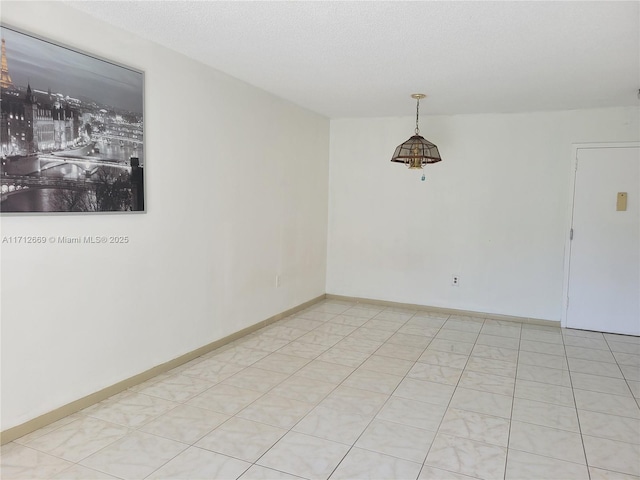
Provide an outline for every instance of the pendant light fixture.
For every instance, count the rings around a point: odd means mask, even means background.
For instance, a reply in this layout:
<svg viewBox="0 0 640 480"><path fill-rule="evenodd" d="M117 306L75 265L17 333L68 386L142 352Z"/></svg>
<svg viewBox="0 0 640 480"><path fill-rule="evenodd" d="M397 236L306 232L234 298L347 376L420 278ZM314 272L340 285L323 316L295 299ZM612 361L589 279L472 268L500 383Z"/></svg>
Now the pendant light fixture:
<svg viewBox="0 0 640 480"><path fill-rule="evenodd" d="M410 96L417 100L416 113L416 120L415 135L397 147L391 160L393 162L404 163L410 169L421 169L427 164L440 162L441 158L437 146L430 142L420 135L419 124L419 106L420 100L426 97L426 95L417 93ZM422 180L426 179L423 174Z"/></svg>

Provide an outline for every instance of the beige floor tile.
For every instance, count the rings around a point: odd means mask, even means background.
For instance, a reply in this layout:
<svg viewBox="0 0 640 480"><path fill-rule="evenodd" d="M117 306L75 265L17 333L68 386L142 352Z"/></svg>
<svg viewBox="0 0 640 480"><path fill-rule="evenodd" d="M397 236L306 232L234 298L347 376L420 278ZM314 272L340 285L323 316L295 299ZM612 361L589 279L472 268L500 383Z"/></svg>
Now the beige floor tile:
<svg viewBox="0 0 640 480"><path fill-rule="evenodd" d="M269 393L311 404L316 404L328 395L332 391L337 387L333 384L299 376L291 376L280 384L272 389Z"/></svg>
<svg viewBox="0 0 640 480"><path fill-rule="evenodd" d="M339 386L333 391L319 404L333 409L340 412L350 413L354 413L362 415L375 415L390 397L389 395L343 386Z"/></svg>
<svg viewBox="0 0 640 480"><path fill-rule="evenodd" d="M465 475L444 470L427 465L423 465L423 467L417 480L470 480L478 478Z"/></svg>
<svg viewBox="0 0 640 480"><path fill-rule="evenodd" d="M188 405L181 405L143 426L140 430L149 433L184 443L192 444L229 418L229 416L224 414L205 409L195 407Z"/></svg>
<svg viewBox="0 0 640 480"><path fill-rule="evenodd" d="M555 428L580 433L577 413L575 407L571 407L519 398L515 398L513 407L512 420Z"/></svg>
<svg viewBox="0 0 640 480"><path fill-rule="evenodd" d="M412 462L395 457L354 447L347 455L335 471L331 476L331 480L350 480L367 479L386 480L415 479L420 472L421 464Z"/></svg>
<svg viewBox="0 0 640 480"><path fill-rule="evenodd" d="M616 363L615 358L611 352L607 350L601 350L589 348L572 346L565 346L566 354L567 358L572 358L604 362L612 363Z"/></svg>
<svg viewBox="0 0 640 480"><path fill-rule="evenodd" d="M387 394L392 394L404 377L397 375L392 375L365 369L361 366L349 376L342 384L342 385L369 391Z"/></svg>
<svg viewBox="0 0 640 480"><path fill-rule="evenodd" d="M638 342L619 341L611 340L607 340L607 343L612 352L619 352L631 354L640 355L640 343Z"/></svg>
<svg viewBox="0 0 640 480"><path fill-rule="evenodd" d="M615 395L604 393L576 389L574 392L577 408L580 410L586 410L634 418L640 418L640 410L637 403L633 397L627 396Z"/></svg>
<svg viewBox="0 0 640 480"><path fill-rule="evenodd" d="M147 478L149 480L201 479L207 478L218 479L235 479L247 470L251 465L250 463L196 447L190 447L169 461Z"/></svg>
<svg viewBox="0 0 640 480"><path fill-rule="evenodd" d="M444 415L446 407L399 397L392 397L384 406L377 415L378 420L379 419L433 431L436 432Z"/></svg>
<svg viewBox="0 0 640 480"><path fill-rule="evenodd" d="M480 357L516 363L518 358L518 350L509 348L475 344L471 354L472 357Z"/></svg>
<svg viewBox="0 0 640 480"><path fill-rule="evenodd" d="M590 411L579 410L580 427L583 434L596 437L606 438L618 441L640 445L640 419L631 418Z"/></svg>
<svg viewBox="0 0 640 480"><path fill-rule="evenodd" d="M440 329L446 322L448 315L444 314L440 314L431 312L417 312L405 325L414 325L435 328Z"/></svg>
<svg viewBox="0 0 640 480"><path fill-rule="evenodd" d="M541 330L523 329L521 333L521 340L527 340L561 345L563 344L563 337L560 331L556 332L544 331Z"/></svg>
<svg viewBox="0 0 640 480"><path fill-rule="evenodd" d="M572 358L568 358L569 368L571 372L582 373L623 379L622 373L617 364Z"/></svg>
<svg viewBox="0 0 640 480"><path fill-rule="evenodd" d="M453 368L464 369L469 359L468 355L459 354L448 352L444 352L436 350L425 350L419 358L418 362L434 365L445 366Z"/></svg>
<svg viewBox="0 0 640 480"><path fill-rule="evenodd" d="M510 377L495 375L487 373L471 371L465 371L460 378L458 385L465 388L500 394L502 395L513 396L515 385L515 379Z"/></svg>
<svg viewBox="0 0 640 480"><path fill-rule="evenodd" d="M163 399L147 395L131 392L97 405L83 411L86 415L112 423L134 428L139 427L174 408L180 404Z"/></svg>
<svg viewBox="0 0 640 480"><path fill-rule="evenodd" d="M295 340L278 350L278 353L297 356L312 359L316 358L323 353L328 350L327 346L302 342Z"/></svg>
<svg viewBox="0 0 640 480"><path fill-rule="evenodd" d="M396 396L438 405L446 406L450 402L456 386L424 381L410 378L404 378L393 393L393 396Z"/></svg>
<svg viewBox="0 0 640 480"><path fill-rule="evenodd" d="M614 352L614 356L616 361L619 365L627 365L636 367L640 367L640 354L633 354L618 352Z"/></svg>
<svg viewBox="0 0 640 480"><path fill-rule="evenodd" d="M508 419L483 414L469 411L450 408L447 411L437 432L457 437L465 438L495 445L506 447L508 442L510 424Z"/></svg>
<svg viewBox="0 0 640 480"><path fill-rule="evenodd" d="M534 352L520 351L518 359L519 364L533 365L538 366L557 369L568 370L568 366L566 358L562 356L539 353Z"/></svg>
<svg viewBox="0 0 640 480"><path fill-rule="evenodd" d="M312 480L327 479L349 450L349 446L338 443L295 432L289 432L262 457L257 461L258 465L278 470Z"/></svg>
<svg viewBox="0 0 640 480"><path fill-rule="evenodd" d="M589 475L586 465L564 461L553 458L533 454L516 450L510 449L508 453L505 480L532 480L551 479L574 480L589 480Z"/></svg>
<svg viewBox="0 0 640 480"><path fill-rule="evenodd" d="M239 345L220 352L219 354L213 355L211 358L222 362L226 362L247 367L270 354L270 351L259 350L246 347L243 345Z"/></svg>
<svg viewBox="0 0 640 480"><path fill-rule="evenodd" d="M476 344L481 345L500 347L502 348L519 349L520 338L516 337L516 338L511 337L494 335L483 333L481 333L476 340Z"/></svg>
<svg viewBox="0 0 640 480"><path fill-rule="evenodd" d="M611 341L618 342L633 343L637 345L640 344L640 337L638 336L623 335L619 334L605 333L603 335L607 342Z"/></svg>
<svg viewBox="0 0 640 480"><path fill-rule="evenodd" d="M587 435L583 435L584 445L589 466L626 474L640 476L640 445L636 444L631 444Z"/></svg>
<svg viewBox="0 0 640 480"><path fill-rule="evenodd" d="M532 381L568 387L572 386L571 385L570 375L568 370L564 370L523 364L518 366L516 377L519 379Z"/></svg>
<svg viewBox="0 0 640 480"><path fill-rule="evenodd" d="M625 379L633 381L640 381L640 367L632 365L619 365Z"/></svg>
<svg viewBox="0 0 640 480"><path fill-rule="evenodd" d="M351 335L336 344L336 347L339 348L349 350L353 350L364 353L372 354L384 343L381 341L376 341L363 338L356 338Z"/></svg>
<svg viewBox="0 0 640 480"><path fill-rule="evenodd" d="M298 342L315 344L324 346L328 348L333 346L337 343L345 338L343 335L338 335L320 331L319 332L317 329L309 332L297 339Z"/></svg>
<svg viewBox="0 0 640 480"><path fill-rule="evenodd" d="M388 339L388 343L401 345L410 347L419 348L426 348L432 341L432 337L428 337L420 335L414 335L402 333L396 333Z"/></svg>
<svg viewBox="0 0 640 480"><path fill-rule="evenodd" d="M75 413L54 422L46 426L34 431L15 440L15 443L18 443L24 445L37 438L53 431L80 418L84 418L86 416L81 413ZM1 450L0 451L0 455L2 455Z"/></svg>
<svg viewBox="0 0 640 480"><path fill-rule="evenodd" d="M640 476L623 474L619 472L610 471L592 467L589 466L590 480L640 480Z"/></svg>
<svg viewBox="0 0 640 480"><path fill-rule="evenodd" d="M361 330L365 330L384 331L390 334L384 338L388 338L400 328L404 324L401 323L380 319L376 316L368 321L362 326Z"/></svg>
<svg viewBox="0 0 640 480"><path fill-rule="evenodd" d="M603 338L587 338L574 336L564 335L564 344L568 346L576 346L586 348L598 349L603 350L609 350L607 343Z"/></svg>
<svg viewBox="0 0 640 480"><path fill-rule="evenodd" d="M462 373L462 369L423 363L416 363L407 374L407 377L420 380L451 385L456 385L458 382Z"/></svg>
<svg viewBox="0 0 640 480"><path fill-rule="evenodd" d="M478 334L482 329L484 322L484 320L480 318L457 315L451 315L442 327L443 329L459 331L460 332L468 332Z"/></svg>
<svg viewBox="0 0 640 480"><path fill-rule="evenodd" d="M369 353L345 349L336 347L332 347L320 355L317 359L326 362L356 368L362 364L370 355Z"/></svg>
<svg viewBox="0 0 640 480"><path fill-rule="evenodd" d="M181 375L185 376L194 377L210 382L214 384L222 381L230 377L244 369L244 366L231 363L211 357L196 363L181 371Z"/></svg>
<svg viewBox="0 0 640 480"><path fill-rule="evenodd" d="M446 324L438 333L434 338L437 340L446 340L458 342L464 342L474 344L478 338L478 333L456 330L448 329Z"/></svg>
<svg viewBox="0 0 640 480"><path fill-rule="evenodd" d="M509 449L517 450L567 461L586 465L581 437L579 433L571 432L533 424L525 423L513 420L511 423L511 430L509 440Z"/></svg>
<svg viewBox="0 0 640 480"><path fill-rule="evenodd" d="M471 353L475 345L471 343L461 342L456 342L456 341L434 338L430 343L427 348L427 350L434 350L459 354L468 355Z"/></svg>
<svg viewBox="0 0 640 480"><path fill-rule="evenodd" d="M53 480L118 480L118 478L108 474L101 472L76 464L75 464L69 468L50 478Z"/></svg>
<svg viewBox="0 0 640 480"><path fill-rule="evenodd" d="M400 333L414 335L418 335L428 337L433 337L438 334L439 328L426 326L417 324L412 324L408 322L397 331Z"/></svg>
<svg viewBox="0 0 640 480"><path fill-rule="evenodd" d="M404 345L385 343L376 350L375 354L379 356L383 356L387 358L392 358L412 361L416 361L420 357L424 350L422 347L412 347Z"/></svg>
<svg viewBox="0 0 640 480"><path fill-rule="evenodd" d="M365 305L357 305L343 312L342 314L352 316L370 319L374 317L383 311L385 307L376 306L369 304Z"/></svg>
<svg viewBox="0 0 640 480"><path fill-rule="evenodd" d="M296 317L301 318L308 319L316 321L325 322L331 319L337 315L334 313L310 310L306 310L296 314Z"/></svg>
<svg viewBox="0 0 640 480"><path fill-rule="evenodd" d="M337 385L344 381L354 370L354 368L347 366L334 364L315 359L295 373L295 376L299 376Z"/></svg>
<svg viewBox="0 0 640 480"><path fill-rule="evenodd" d="M268 336L272 336L285 339L291 341L295 340L305 334L307 330L300 329L292 327L288 327L279 323L276 325L272 325L270 329L264 332L264 335Z"/></svg>
<svg viewBox="0 0 640 480"><path fill-rule="evenodd" d="M371 423L362 434L355 444L356 447L384 454L422 464L435 436L435 432L383 420L375 419Z"/></svg>
<svg viewBox="0 0 640 480"><path fill-rule="evenodd" d="M137 391L140 393L157 397L176 402L184 402L208 389L212 387L216 383L206 380L178 374L179 375L173 375L149 386L142 390Z"/></svg>
<svg viewBox="0 0 640 480"><path fill-rule="evenodd" d="M264 394L258 391L237 387L233 385L219 384L188 401L187 404L197 407L215 411L229 415L233 415L252 403Z"/></svg>
<svg viewBox="0 0 640 480"><path fill-rule="evenodd" d="M579 373L571 372L572 385L574 389L587 390L618 395L628 396L632 396L632 393L625 379L608 377L583 373Z"/></svg>
<svg viewBox="0 0 640 480"><path fill-rule="evenodd" d="M249 462L255 462L283 436L287 433L287 430L237 417L233 417L197 442L196 446Z"/></svg>
<svg viewBox="0 0 640 480"><path fill-rule="evenodd" d="M377 354L373 354L362 364L361 368L378 372L386 373L388 374L404 376L411 368L414 364L414 362L401 359L385 357Z"/></svg>
<svg viewBox="0 0 640 480"><path fill-rule="evenodd" d="M290 428L306 415L315 405L303 402L270 393L268 393L235 415L238 417L255 421L282 428Z"/></svg>
<svg viewBox="0 0 640 480"><path fill-rule="evenodd" d="M74 464L59 458L18 444L13 443L2 447L2 454L0 458L0 472L3 479L10 480L32 480L47 479L71 467Z"/></svg>
<svg viewBox="0 0 640 480"><path fill-rule="evenodd" d="M285 374L292 374L294 373L304 366L309 363L310 359L291 355L287 355L279 353L273 353L255 363L253 366L265 370L277 372Z"/></svg>
<svg viewBox="0 0 640 480"><path fill-rule="evenodd" d="M426 465L483 479L493 479L502 478L504 474L507 449L506 448L442 434L439 433L433 443L425 462Z"/></svg>
<svg viewBox="0 0 640 480"><path fill-rule="evenodd" d="M324 478L427 479L543 479L640 480L640 338L547 326L360 303L327 300L285 318L0 448L1 478L109 479L164 478L320 479Z"/></svg>
<svg viewBox="0 0 640 480"><path fill-rule="evenodd" d="M221 383L234 386L241 388L259 391L265 393L289 377L289 375L257 368L253 367L247 367L238 373L226 379Z"/></svg>
<svg viewBox="0 0 640 480"><path fill-rule="evenodd" d="M257 334L255 337L248 340L242 344L242 346L248 348L256 350L265 351L271 353L288 344L290 340L273 336L266 335L262 334Z"/></svg>
<svg viewBox="0 0 640 480"><path fill-rule="evenodd" d="M330 321L316 328L315 331L328 333L331 334L343 336L347 336L357 329L359 327L339 323Z"/></svg>
<svg viewBox="0 0 640 480"><path fill-rule="evenodd" d="M571 388L556 385L519 379L516 378L515 397L520 398L566 406L573 407L575 406L574 396Z"/></svg>
<svg viewBox="0 0 640 480"><path fill-rule="evenodd" d="M479 391L458 387L453 396L450 407L505 418L510 418L513 397L487 392Z"/></svg>
<svg viewBox="0 0 640 480"><path fill-rule="evenodd" d="M504 324L503 325L497 324L488 323L488 319L483 326L481 332L479 333L483 334L515 338L519 340L521 333L521 325L519 324L508 325Z"/></svg>
<svg viewBox="0 0 640 480"><path fill-rule="evenodd" d="M177 442L153 435L140 432L133 432L80 462L84 466L127 480L143 479L187 448L187 444Z"/></svg>
<svg viewBox="0 0 640 480"><path fill-rule="evenodd" d="M244 474L239 477L239 480L300 480L302 477L291 475L277 470L271 469L257 465L252 465Z"/></svg>
<svg viewBox="0 0 640 480"><path fill-rule="evenodd" d="M321 404L302 419L298 424L293 427L293 431L341 443L348 445L352 445L362 433L373 418L372 414L362 414L335 410L327 406Z"/></svg>
<svg viewBox="0 0 640 480"><path fill-rule="evenodd" d="M516 374L517 364L511 362L473 356L469 358L464 371L472 371L515 378Z"/></svg>
<svg viewBox="0 0 640 480"><path fill-rule="evenodd" d="M532 340L527 340L521 337L520 348L521 351L528 351L536 353L541 353L561 356L565 356L565 346L561 344L555 344Z"/></svg>
<svg viewBox="0 0 640 480"><path fill-rule="evenodd" d="M635 398L640 398L640 382L633 381L631 380L627 380L627 383L632 393Z"/></svg>
<svg viewBox="0 0 640 480"><path fill-rule="evenodd" d="M72 462L77 462L81 460L123 437L131 430L127 427L90 417L82 416L75 420L56 429L25 443L29 447Z"/></svg>

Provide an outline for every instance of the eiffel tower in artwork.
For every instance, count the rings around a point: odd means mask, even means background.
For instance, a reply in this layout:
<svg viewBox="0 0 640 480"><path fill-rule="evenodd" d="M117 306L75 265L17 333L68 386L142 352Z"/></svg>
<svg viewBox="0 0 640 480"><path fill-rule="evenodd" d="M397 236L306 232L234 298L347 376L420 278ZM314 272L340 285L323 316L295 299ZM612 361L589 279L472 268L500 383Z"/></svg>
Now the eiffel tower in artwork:
<svg viewBox="0 0 640 480"><path fill-rule="evenodd" d="M5 40L6 39L2 38L1 43L2 43L1 48L1 65L0 82L0 86L2 89L6 89L14 85L9 74L6 55Z"/></svg>

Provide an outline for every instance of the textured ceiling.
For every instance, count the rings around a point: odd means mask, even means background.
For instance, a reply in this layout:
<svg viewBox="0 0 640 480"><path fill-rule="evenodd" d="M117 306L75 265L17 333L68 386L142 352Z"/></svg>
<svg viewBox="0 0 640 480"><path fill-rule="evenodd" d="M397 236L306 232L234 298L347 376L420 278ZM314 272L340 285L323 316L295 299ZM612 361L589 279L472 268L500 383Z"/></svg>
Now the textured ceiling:
<svg viewBox="0 0 640 480"><path fill-rule="evenodd" d="M640 1L459 2L417 1L312 1L257 2L185 1L69 1L69 5L116 26L170 48L285 99L332 118L411 115L416 103L408 96L416 91L429 94L421 104L421 114L512 112L638 105L640 82Z"/></svg>

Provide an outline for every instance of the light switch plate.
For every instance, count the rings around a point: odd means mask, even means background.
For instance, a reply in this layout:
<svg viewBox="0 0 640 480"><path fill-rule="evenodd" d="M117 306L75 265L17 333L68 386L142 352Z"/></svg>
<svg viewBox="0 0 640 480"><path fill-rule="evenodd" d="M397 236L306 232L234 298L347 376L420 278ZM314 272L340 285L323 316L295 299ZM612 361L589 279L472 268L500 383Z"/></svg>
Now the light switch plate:
<svg viewBox="0 0 640 480"><path fill-rule="evenodd" d="M617 197L616 210L619 211L626 211L627 209L627 192L618 192Z"/></svg>

